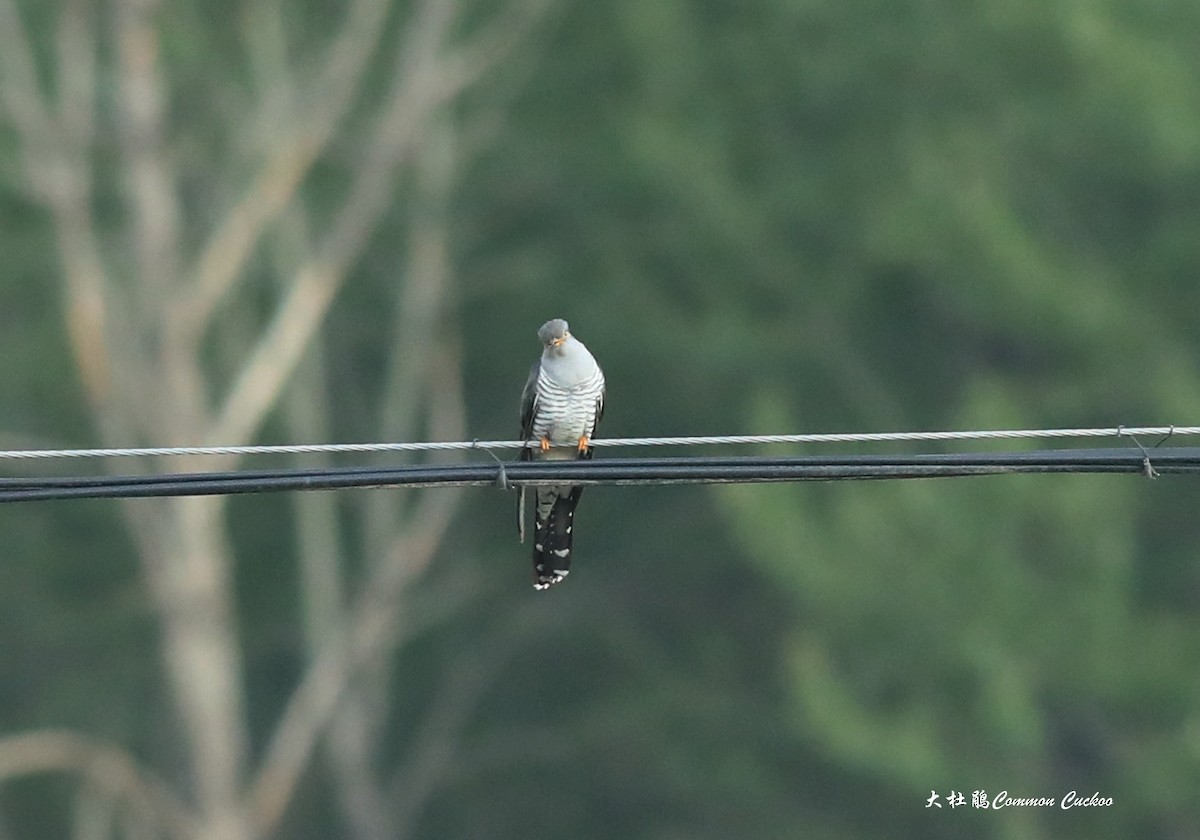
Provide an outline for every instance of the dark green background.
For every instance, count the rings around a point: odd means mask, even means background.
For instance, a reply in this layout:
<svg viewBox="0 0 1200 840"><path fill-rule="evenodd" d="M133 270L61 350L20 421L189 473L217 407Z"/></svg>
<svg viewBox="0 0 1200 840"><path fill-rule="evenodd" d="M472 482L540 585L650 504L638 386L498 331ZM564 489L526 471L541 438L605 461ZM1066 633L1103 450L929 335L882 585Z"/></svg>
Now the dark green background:
<svg viewBox="0 0 1200 840"><path fill-rule="evenodd" d="M1196 424L1200 404L1200 6L1188 0L1034 2L563 0L531 35L517 72L482 81L446 110L465 124L503 96L512 100L458 175L449 208L454 317L462 326L469 435L488 440L515 436L517 399L544 319L565 316L604 366L609 383L605 436ZM403 767L446 675L501 650L463 725L461 746L411 825L413 836L521 838L937 837L1032 838L1198 837L1200 802L1200 487L1191 477L1045 476L904 482L589 490L578 521L575 571L567 585L535 597L511 523L511 496L473 489L421 587L469 569L483 587L466 607L397 650L379 772ZM187 798L172 707L163 687L156 622L114 502L67 502L0 508L0 731L67 726L122 744ZM0 430L47 445L97 445L59 315L59 264L49 218L21 186L16 139L0 124ZM252 736L260 750L304 664L291 499L248 496L230 505ZM227 151L209 127L249 82L241 45L251 3L173 1L159 15L171 88L171 135L203 222L205 171L221 171ZM406 240L413 190L410 172L324 325L334 441L368 439ZM0 788L5 837L69 837L72 779L37 776ZM278 836L355 838L318 760ZM302 194L318 225L340 198L342 156L356 154L354 113ZM973 791L1059 798L1069 790L1113 797L1113 808L973 810ZM318 43L343 4L308 0L289 14L295 44ZM102 184L120 141L106 130L101 96L99 220L118 236L121 212ZM268 312L273 280L263 266L236 306L252 320ZM50 51L54 4L19 3L35 42ZM930 792L963 791L966 808L925 809ZM353 520L368 493L346 492L339 510ZM281 411L259 439L288 440ZM351 586L365 559L349 544ZM402 2L388 21L390 39L406 18ZM484 13L464 3L463 31ZM849 451L919 451L913 445ZM355 108L370 113L370 86Z"/></svg>

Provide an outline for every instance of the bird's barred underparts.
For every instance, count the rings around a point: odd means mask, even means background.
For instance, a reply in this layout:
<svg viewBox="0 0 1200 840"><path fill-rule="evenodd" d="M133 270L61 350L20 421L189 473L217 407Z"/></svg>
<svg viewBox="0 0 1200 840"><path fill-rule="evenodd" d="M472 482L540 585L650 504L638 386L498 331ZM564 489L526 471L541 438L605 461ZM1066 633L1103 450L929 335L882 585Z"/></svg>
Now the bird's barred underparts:
<svg viewBox="0 0 1200 840"><path fill-rule="evenodd" d="M597 366L594 373L582 383L566 389L551 380L545 368L541 369L536 382L537 408L533 421L533 435L536 440L548 439L552 446L574 447L581 437L588 436L596 421L597 405L604 392L604 376Z"/></svg>

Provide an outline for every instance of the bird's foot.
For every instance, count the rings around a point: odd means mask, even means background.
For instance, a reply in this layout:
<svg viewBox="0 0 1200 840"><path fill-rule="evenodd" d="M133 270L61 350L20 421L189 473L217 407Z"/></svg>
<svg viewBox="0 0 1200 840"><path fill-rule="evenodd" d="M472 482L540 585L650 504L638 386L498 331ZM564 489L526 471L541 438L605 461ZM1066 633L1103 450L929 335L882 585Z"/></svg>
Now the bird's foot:
<svg viewBox="0 0 1200 840"><path fill-rule="evenodd" d="M590 448L590 438L585 435L579 438L578 445L578 449L579 453L584 453Z"/></svg>
<svg viewBox="0 0 1200 840"><path fill-rule="evenodd" d="M540 440L539 445L540 449L543 453L549 451L551 447L551 443L549 437L543 436Z"/></svg>

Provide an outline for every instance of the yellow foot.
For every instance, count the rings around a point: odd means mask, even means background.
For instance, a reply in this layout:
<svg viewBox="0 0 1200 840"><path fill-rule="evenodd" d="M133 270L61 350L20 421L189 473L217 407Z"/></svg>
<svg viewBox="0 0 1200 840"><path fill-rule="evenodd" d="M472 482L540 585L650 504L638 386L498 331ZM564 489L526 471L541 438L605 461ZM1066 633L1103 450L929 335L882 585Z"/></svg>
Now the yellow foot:
<svg viewBox="0 0 1200 840"><path fill-rule="evenodd" d="M590 446L590 440L588 436L584 435L579 438L578 445L578 451L582 453L586 452Z"/></svg>
<svg viewBox="0 0 1200 840"><path fill-rule="evenodd" d="M552 446L548 437L542 437L540 440L540 450L543 452L548 452Z"/></svg>

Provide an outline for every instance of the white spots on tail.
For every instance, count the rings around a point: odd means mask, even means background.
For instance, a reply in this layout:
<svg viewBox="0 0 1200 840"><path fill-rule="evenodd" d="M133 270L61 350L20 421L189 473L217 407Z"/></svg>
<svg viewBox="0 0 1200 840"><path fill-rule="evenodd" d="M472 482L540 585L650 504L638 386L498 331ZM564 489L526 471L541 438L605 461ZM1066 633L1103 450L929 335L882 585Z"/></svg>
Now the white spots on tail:
<svg viewBox="0 0 1200 840"><path fill-rule="evenodd" d="M551 574L547 575L539 566L539 575L538 579L533 585L536 591L543 591L562 581L568 572L564 570L556 570Z"/></svg>

